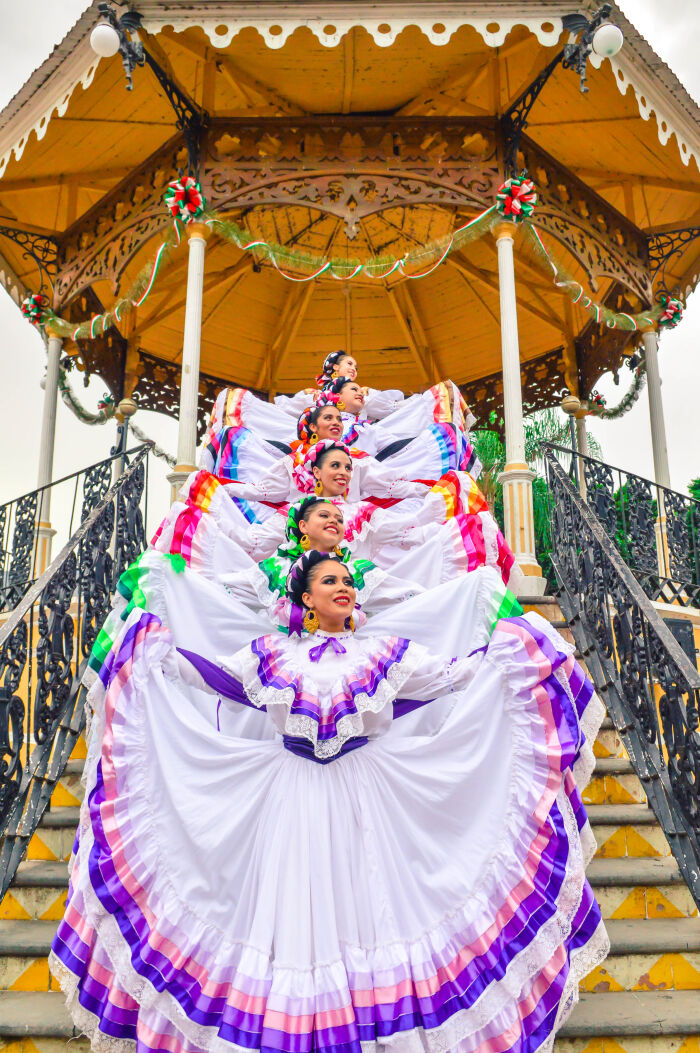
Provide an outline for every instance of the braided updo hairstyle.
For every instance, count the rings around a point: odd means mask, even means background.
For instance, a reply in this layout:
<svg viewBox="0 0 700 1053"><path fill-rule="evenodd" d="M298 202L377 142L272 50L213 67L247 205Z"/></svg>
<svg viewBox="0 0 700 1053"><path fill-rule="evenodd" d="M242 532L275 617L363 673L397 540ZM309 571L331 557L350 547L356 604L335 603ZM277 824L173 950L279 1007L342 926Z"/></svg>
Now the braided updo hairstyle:
<svg viewBox="0 0 700 1053"><path fill-rule="evenodd" d="M336 395L342 403L342 389L347 384L357 382L347 377L338 377L324 383L323 388L323 392L326 394ZM342 410L345 406L339 403L338 408Z"/></svg>
<svg viewBox="0 0 700 1053"><path fill-rule="evenodd" d="M316 378L316 382L319 387L325 388L326 383L335 379L335 370L341 360L346 357L350 357L348 353L344 350L338 350L328 354L324 360L321 373Z"/></svg>
<svg viewBox="0 0 700 1053"><path fill-rule="evenodd" d="M319 505L326 504L334 505L329 499L311 495L294 504L290 505L285 532L286 541L281 544L278 549L278 554L295 559L306 553L301 542L303 531L299 525L301 521L305 521L313 509ZM337 558L347 558L350 550L337 546L336 551Z"/></svg>
<svg viewBox="0 0 700 1053"><path fill-rule="evenodd" d="M336 555L324 553L317 550L312 550L301 555L292 566L287 577L286 592L289 599L300 607L304 607L302 598L304 594L309 591L309 581L313 569L322 562L330 561L348 569L346 561Z"/></svg>
<svg viewBox="0 0 700 1053"><path fill-rule="evenodd" d="M337 406L339 399L338 395L322 392L314 405L306 409L299 417L297 427L297 434L299 439L303 442L310 442L312 436L315 432L315 426L318 420L321 410L329 406Z"/></svg>
<svg viewBox="0 0 700 1053"><path fill-rule="evenodd" d="M327 455L334 450L342 452L351 458L350 449L346 444L336 440L322 439L309 448L300 464L295 465L292 473L295 484L301 493L313 493L316 480L313 471L315 466L321 467Z"/></svg>

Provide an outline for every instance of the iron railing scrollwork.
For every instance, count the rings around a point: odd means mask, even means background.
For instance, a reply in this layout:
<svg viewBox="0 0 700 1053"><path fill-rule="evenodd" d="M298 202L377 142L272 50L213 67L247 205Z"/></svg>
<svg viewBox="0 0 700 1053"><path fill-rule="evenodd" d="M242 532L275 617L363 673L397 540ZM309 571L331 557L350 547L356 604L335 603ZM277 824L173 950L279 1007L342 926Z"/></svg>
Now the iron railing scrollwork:
<svg viewBox="0 0 700 1053"><path fill-rule="evenodd" d="M695 900L700 906L700 675L654 607L641 582L624 561L603 524L580 495L550 448L543 451L551 500L552 562L560 584L559 602L598 691L604 696L610 717L621 736L637 775Z"/></svg>
<svg viewBox="0 0 700 1053"><path fill-rule="evenodd" d="M82 522L44 573L26 588L22 598L0 629L0 899L4 896L77 741L85 722L81 682L92 646L108 612L120 574L145 548L145 509L148 479L148 455L152 447L151 442L125 454L127 468L110 487L112 465L93 466L91 479L85 489L88 510L83 509Z"/></svg>
<svg viewBox="0 0 700 1053"><path fill-rule="evenodd" d="M571 450L549 443L548 448L564 463L577 464L585 498L620 553L651 599L683 606L700 606L700 501L661 486L652 481L606 464L594 458L577 453L574 458Z"/></svg>
<svg viewBox="0 0 700 1053"><path fill-rule="evenodd" d="M42 503L53 504L54 512L57 506L56 498L64 494L64 502L71 505L70 521L58 524L64 537L72 535L76 510L80 505L80 522L84 521L93 509L102 501L112 482L113 469L120 454L108 458L0 506L0 612L12 610L36 578L40 535L39 527L42 514Z"/></svg>

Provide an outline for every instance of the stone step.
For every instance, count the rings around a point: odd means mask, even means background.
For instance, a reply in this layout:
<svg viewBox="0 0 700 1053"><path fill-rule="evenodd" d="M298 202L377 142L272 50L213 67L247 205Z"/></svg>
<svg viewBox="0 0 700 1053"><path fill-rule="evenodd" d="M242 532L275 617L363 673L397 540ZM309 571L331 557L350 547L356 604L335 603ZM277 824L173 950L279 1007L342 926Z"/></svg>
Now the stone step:
<svg viewBox="0 0 700 1053"><path fill-rule="evenodd" d="M595 858L589 866L587 873L605 919L661 919L698 918L698 909L674 859L670 857L611 858Z"/></svg>
<svg viewBox="0 0 700 1053"><path fill-rule="evenodd" d="M89 1044L86 1039L78 1038L79 1032L74 1026L66 1008L63 994L59 992L29 992L1 991L0 996L0 1038L6 1039L30 1036L34 1038L77 1038L80 1044L71 1042L67 1050L89 1050Z"/></svg>
<svg viewBox="0 0 700 1053"><path fill-rule="evenodd" d="M627 805L611 804L593 805L589 804L585 807L597 841L596 858L650 858L667 857L671 855L671 849L665 835L652 810L645 804L635 804Z"/></svg>
<svg viewBox="0 0 700 1053"><path fill-rule="evenodd" d="M597 756L594 772L591 779L583 794L583 800L586 805L621 804L646 803L646 795L641 782L635 773L630 760L625 756L613 756Z"/></svg>
<svg viewBox="0 0 700 1053"><path fill-rule="evenodd" d="M49 921L20 921L0 921L0 956L40 957L48 955L53 937L56 930L56 923Z"/></svg>
<svg viewBox="0 0 700 1053"><path fill-rule="evenodd" d="M589 820L592 826L629 825L634 826L659 825L655 815L647 804L627 804L623 805L607 804L600 805L588 805L586 809Z"/></svg>
<svg viewBox="0 0 700 1053"><path fill-rule="evenodd" d="M68 884L68 868L65 862L41 859L39 860L26 860L19 865L15 878L10 888L0 903L0 920L15 920L19 921L40 920L58 922L64 914Z"/></svg>
<svg viewBox="0 0 700 1053"><path fill-rule="evenodd" d="M25 861L19 864L12 887L21 888L68 888L68 866L63 862L55 862L43 861Z"/></svg>
<svg viewBox="0 0 700 1053"><path fill-rule="evenodd" d="M696 991L657 991L653 992L621 992L601 994L584 993L569 1019L560 1032L560 1038L579 1037L587 1039L627 1036L664 1036L667 1044L657 1047L669 1053L679 1047L668 1042L671 1036L700 1036L700 998ZM635 1045L634 1049L646 1053L647 1045ZM556 1049L558 1053L561 1048L558 1041Z"/></svg>
<svg viewBox="0 0 700 1053"><path fill-rule="evenodd" d="M700 990L700 918L659 919L611 920L605 922L612 946L608 958L582 981L582 991L593 993L610 993L623 991Z"/></svg>

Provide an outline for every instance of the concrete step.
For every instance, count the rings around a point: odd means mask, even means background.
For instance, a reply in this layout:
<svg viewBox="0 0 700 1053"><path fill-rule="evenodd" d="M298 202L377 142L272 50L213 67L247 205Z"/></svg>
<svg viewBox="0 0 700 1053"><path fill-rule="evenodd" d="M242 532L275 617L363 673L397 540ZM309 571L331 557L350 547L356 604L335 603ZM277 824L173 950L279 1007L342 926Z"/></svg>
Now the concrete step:
<svg viewBox="0 0 700 1053"><path fill-rule="evenodd" d="M672 1036L700 1036L700 998L696 991L663 991L659 992L621 992L601 994L584 994L560 1033L561 1038L570 1037L579 1037L588 1039L627 1036L665 1036L667 1041ZM675 1050L678 1046L668 1044L657 1048L668 1051ZM647 1052L647 1045L634 1045L633 1049Z"/></svg>
<svg viewBox="0 0 700 1053"><path fill-rule="evenodd" d="M34 1038L77 1038L80 1034L75 1028L65 1006L64 996L59 992L31 992L1 991L0 996L0 1038L6 1039L30 1036ZM72 1042L67 1050L89 1050L89 1044L86 1039L77 1039L80 1044Z"/></svg>
<svg viewBox="0 0 700 1053"><path fill-rule="evenodd" d="M20 862L12 887L23 888L68 888L68 869L66 863L49 861L29 861Z"/></svg>
<svg viewBox="0 0 700 1053"><path fill-rule="evenodd" d="M36 957L48 955L56 928L56 923L49 921L0 921L0 956L23 957Z"/></svg>
<svg viewBox="0 0 700 1053"><path fill-rule="evenodd" d="M671 856L671 849L665 835L652 810L645 804L612 804L592 805L588 804L587 811L597 842L596 858L615 859L662 858Z"/></svg>
<svg viewBox="0 0 700 1053"><path fill-rule="evenodd" d="M609 825L624 825L641 826L657 824L657 819L651 808L646 804L627 804L623 805L604 804L600 805L588 805L586 809L591 826Z"/></svg>
<svg viewBox="0 0 700 1053"><path fill-rule="evenodd" d="M80 815L80 806L67 806L52 808L45 812L42 818L38 829L68 829L75 830L78 824Z"/></svg>
<svg viewBox="0 0 700 1053"><path fill-rule="evenodd" d="M595 858L589 866L587 873L600 906L603 918L617 920L698 918L698 909L674 859L670 857Z"/></svg>
<svg viewBox="0 0 700 1053"><path fill-rule="evenodd" d="M700 918L646 919L632 920L609 920L606 924L611 943L611 950L608 958L582 981L581 990L590 993L614 993L624 991L646 992L668 990L696 990L700 1001Z"/></svg>
<svg viewBox="0 0 700 1053"><path fill-rule="evenodd" d="M66 862L41 859L26 860L19 865L14 881L0 904L0 920L15 920L19 921L40 920L58 922L64 914L68 884L68 871Z"/></svg>

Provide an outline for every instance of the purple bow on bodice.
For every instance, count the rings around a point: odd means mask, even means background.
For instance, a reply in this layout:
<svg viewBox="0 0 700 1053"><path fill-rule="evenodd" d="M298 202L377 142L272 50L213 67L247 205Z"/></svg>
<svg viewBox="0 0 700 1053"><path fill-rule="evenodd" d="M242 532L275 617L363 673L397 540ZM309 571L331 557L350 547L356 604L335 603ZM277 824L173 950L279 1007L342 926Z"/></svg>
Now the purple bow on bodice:
<svg viewBox="0 0 700 1053"><path fill-rule="evenodd" d="M330 646L336 655L346 654L346 649L335 637L329 636L322 643L317 646L310 649L309 653L309 657L312 662L319 662L326 650Z"/></svg>

